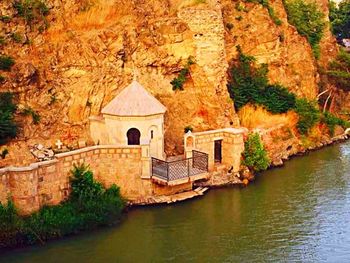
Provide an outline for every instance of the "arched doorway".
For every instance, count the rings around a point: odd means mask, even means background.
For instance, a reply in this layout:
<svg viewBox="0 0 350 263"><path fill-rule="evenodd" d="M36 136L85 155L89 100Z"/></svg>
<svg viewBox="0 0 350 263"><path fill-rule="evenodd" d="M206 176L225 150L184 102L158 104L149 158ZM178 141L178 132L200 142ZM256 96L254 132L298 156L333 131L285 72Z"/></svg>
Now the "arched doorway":
<svg viewBox="0 0 350 263"><path fill-rule="evenodd" d="M132 128L128 130L127 135L128 141L128 145L140 145L140 138L141 134L139 130L135 128Z"/></svg>

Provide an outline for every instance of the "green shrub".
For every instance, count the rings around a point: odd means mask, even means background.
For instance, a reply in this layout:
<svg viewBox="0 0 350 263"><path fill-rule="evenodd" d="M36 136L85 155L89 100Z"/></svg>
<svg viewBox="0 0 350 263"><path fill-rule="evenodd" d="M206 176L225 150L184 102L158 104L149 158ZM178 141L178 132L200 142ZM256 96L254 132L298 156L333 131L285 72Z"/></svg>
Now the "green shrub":
<svg viewBox="0 0 350 263"><path fill-rule="evenodd" d="M261 65L259 68L254 65L255 60L254 57L243 54L239 46L237 48L239 53L238 64L232 67L231 71L232 81L228 84L228 89L233 100L236 108L238 110L248 103L261 105L266 107L266 109L273 113L284 113L295 107L295 95L291 93L284 87L280 85L269 85L267 76L268 70L266 65Z"/></svg>
<svg viewBox="0 0 350 263"><path fill-rule="evenodd" d="M337 117L329 112L325 112L322 117L322 122L326 124L330 132L331 137L332 136L334 135L335 127L336 126L338 125L344 128L350 127L349 126L349 122L348 122Z"/></svg>
<svg viewBox="0 0 350 263"><path fill-rule="evenodd" d="M1 15L0 17L0 21L5 22L3 23L7 23L11 21L11 18L9 16Z"/></svg>
<svg viewBox="0 0 350 263"><path fill-rule="evenodd" d="M0 46L7 44L6 43L5 37L1 36L0 37Z"/></svg>
<svg viewBox="0 0 350 263"><path fill-rule="evenodd" d="M335 60L332 61L329 65L329 70L326 72L328 76L330 81L339 88L340 88L346 91L350 91L350 54L345 51L341 49Z"/></svg>
<svg viewBox="0 0 350 263"><path fill-rule="evenodd" d="M16 10L18 15L19 16L25 19L26 23L28 23L31 27L33 23L34 22L44 24L45 30L48 26L47 22L46 17L49 13L49 9L45 3L44 1L38 0L15 0L13 6Z"/></svg>
<svg viewBox="0 0 350 263"><path fill-rule="evenodd" d="M183 90L183 86L187 80L187 79L189 76L190 70L190 66L194 64L192 57L189 57L187 62L184 68L180 70L178 77L175 78L170 82L174 91L177 90Z"/></svg>
<svg viewBox="0 0 350 263"><path fill-rule="evenodd" d="M299 116L299 121L298 119L297 127L300 133L305 135L306 134L307 134L312 127L317 124L320 120L321 115L316 102L309 101L306 99L297 99L296 102L296 106L295 110Z"/></svg>
<svg viewBox="0 0 350 263"><path fill-rule="evenodd" d="M325 17L322 11L318 7L316 3L308 3L302 0L283 0L288 16L288 20L291 25L295 26L299 34L306 37L312 48L315 57L319 59L320 53L320 49L319 44L323 36L323 32L325 27Z"/></svg>
<svg viewBox="0 0 350 263"><path fill-rule="evenodd" d="M331 1L330 2L330 9L329 16L331 24L333 34L339 39L348 38L350 38L350 1L348 0L344 0L336 4L335 2Z"/></svg>
<svg viewBox="0 0 350 263"><path fill-rule="evenodd" d="M4 55L0 55L0 70L9 71L10 71L12 67L15 63L14 59L12 57Z"/></svg>
<svg viewBox="0 0 350 263"><path fill-rule="evenodd" d="M243 153L243 164L245 165L254 171L257 172L265 170L269 167L270 163L267 153L260 139L260 138L259 134L255 133L248 135L248 138L245 143L245 149Z"/></svg>
<svg viewBox="0 0 350 263"><path fill-rule="evenodd" d="M13 102L13 94L8 92L4 92L6 93L0 93L0 144L5 144L8 139L13 138L16 136L17 132L17 126L14 120L14 114L17 108L15 104Z"/></svg>
<svg viewBox="0 0 350 263"><path fill-rule="evenodd" d="M270 4L268 0L247 0L247 2L257 3L260 4L267 9L268 12L270 17L275 24L279 26L280 25L282 24L282 21L277 17L273 8Z"/></svg>
<svg viewBox="0 0 350 263"><path fill-rule="evenodd" d="M263 104L266 108L269 111L276 114L280 113L284 113L291 109L295 108L296 99L295 95L291 93L284 87L280 85L270 85L265 89L263 94L264 98L263 100Z"/></svg>
<svg viewBox="0 0 350 263"><path fill-rule="evenodd" d="M35 213L28 217L19 217L16 210L11 201L6 205L0 205L0 248L11 247L21 245L26 245L38 243L42 243L48 240L68 235L77 233L83 230L90 229L98 226L102 226L112 224L120 215L124 206L124 202L120 195L119 188L114 185L107 190L99 183L93 179L93 173L84 165L74 166L72 173L72 191L68 200L57 206L43 207L39 212Z"/></svg>
<svg viewBox="0 0 350 263"><path fill-rule="evenodd" d="M11 34L11 38L17 43L21 43L23 41L22 36L18 33L15 32Z"/></svg>
<svg viewBox="0 0 350 263"><path fill-rule="evenodd" d="M31 116L34 124L38 124L39 123L41 118L39 114L30 107L27 107L22 110L22 114L26 116Z"/></svg>

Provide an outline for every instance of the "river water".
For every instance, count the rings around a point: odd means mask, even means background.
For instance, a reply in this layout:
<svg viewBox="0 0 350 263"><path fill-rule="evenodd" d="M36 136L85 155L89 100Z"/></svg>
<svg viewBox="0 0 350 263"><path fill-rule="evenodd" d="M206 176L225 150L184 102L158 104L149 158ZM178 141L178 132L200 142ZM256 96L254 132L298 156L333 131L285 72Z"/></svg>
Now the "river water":
<svg viewBox="0 0 350 263"><path fill-rule="evenodd" d="M51 262L174 262L350 262L350 142L329 147L302 157L295 158L287 162L284 167L268 171L259 176L255 182L245 189L231 188L212 190L203 197L169 206L151 207L135 209L125 215L120 225L53 242L43 247L34 247L12 251L0 256L0 262L24 262L28 263Z"/></svg>

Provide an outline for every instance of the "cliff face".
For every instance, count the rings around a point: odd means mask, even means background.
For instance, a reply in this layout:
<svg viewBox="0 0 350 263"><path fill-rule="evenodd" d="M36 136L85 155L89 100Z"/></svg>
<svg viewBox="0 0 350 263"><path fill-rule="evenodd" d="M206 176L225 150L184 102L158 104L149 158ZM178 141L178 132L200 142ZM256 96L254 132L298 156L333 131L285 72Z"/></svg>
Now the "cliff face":
<svg viewBox="0 0 350 263"><path fill-rule="evenodd" d="M166 119L166 150L168 154L175 154L182 151L182 140L184 127L190 125L197 131L215 128L238 126L239 120L235 113L226 87L228 65L236 55L236 45L241 45L243 51L256 57L259 63L269 63L269 75L271 82L281 83L300 96L315 98L318 92L318 81L317 64L312 55L310 46L287 21L287 17L281 0L270 1L277 15L283 22L280 27L274 24L265 8L257 4L242 3L247 11L243 13L235 8L236 2L227 0L218 1L142 0L121 1L117 0L92 1L52 0L48 1L51 10L48 19L50 26L43 34L25 25L21 18L14 18L8 23L0 23L1 30L7 35L16 32L30 39L30 45L12 42L4 46L1 52L13 56L17 62L11 72L5 74L8 80L2 85L1 90L17 92L20 106L29 106L41 114L41 122L35 126L29 117L19 117L23 127L18 139L11 143L17 145L9 155L18 160L27 160L29 156L23 156L22 146L40 142L51 146L55 140L60 139L68 144L74 144L80 139L89 140L88 129L88 116L99 114L100 110L124 87L129 84L135 74L140 82L168 108ZM186 83L183 91L173 91L170 82L183 67L190 56L194 57L195 63L191 68L191 78ZM322 44L322 54L320 62L324 64L337 53L333 39L328 30ZM11 0L6 0L0 3L0 14L14 16L17 12L13 9ZM326 0L318 0L327 13ZM233 28L229 30L227 24L232 24Z"/></svg>

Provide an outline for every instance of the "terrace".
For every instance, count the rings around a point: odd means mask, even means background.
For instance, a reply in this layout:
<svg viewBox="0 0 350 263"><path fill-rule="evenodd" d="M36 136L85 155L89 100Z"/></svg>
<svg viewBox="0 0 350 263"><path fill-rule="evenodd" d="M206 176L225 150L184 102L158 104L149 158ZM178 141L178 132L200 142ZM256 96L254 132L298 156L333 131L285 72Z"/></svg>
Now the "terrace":
<svg viewBox="0 0 350 263"><path fill-rule="evenodd" d="M176 185L185 183L190 181L194 181L207 178L208 172L208 154L201 152L193 150L191 158L173 161L164 161L156 158L152 158L152 173L151 177L154 182L165 185Z"/></svg>

